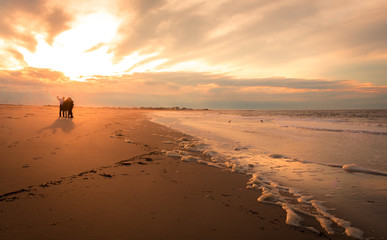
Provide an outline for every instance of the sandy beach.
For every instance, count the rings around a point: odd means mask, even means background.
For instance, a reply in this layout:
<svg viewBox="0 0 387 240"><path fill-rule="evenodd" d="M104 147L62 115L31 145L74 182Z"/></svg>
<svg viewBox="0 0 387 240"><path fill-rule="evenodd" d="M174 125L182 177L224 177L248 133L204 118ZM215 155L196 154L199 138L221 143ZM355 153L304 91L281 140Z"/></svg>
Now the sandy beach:
<svg viewBox="0 0 387 240"><path fill-rule="evenodd" d="M245 188L250 176L236 173L231 173L229 169L222 169L169 157L164 152L176 148L178 139L191 137L152 122L146 116L146 110L102 108L75 108L73 119L58 118L58 108L49 106L22 106L0 105L0 154L0 239L265 239L350 239L343 234L329 235L321 228L316 220L303 216L307 225L316 228L317 232L286 224L286 213L281 207L257 202L259 191Z"/></svg>

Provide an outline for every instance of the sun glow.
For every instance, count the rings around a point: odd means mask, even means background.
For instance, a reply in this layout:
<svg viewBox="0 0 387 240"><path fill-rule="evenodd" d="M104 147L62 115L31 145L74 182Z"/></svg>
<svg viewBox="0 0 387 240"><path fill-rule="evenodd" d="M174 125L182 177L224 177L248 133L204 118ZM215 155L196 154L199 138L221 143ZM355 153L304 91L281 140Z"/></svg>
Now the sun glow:
<svg viewBox="0 0 387 240"><path fill-rule="evenodd" d="M73 28L64 32L56 37L52 45L48 44L45 40L45 36L37 35L38 44L34 53L22 48L18 50L23 53L25 61L31 66L41 68L47 68L62 72L73 80L77 80L82 81L83 77L95 75L111 75L126 71L138 62L158 54L153 54L141 56L137 53L132 54L119 63L113 64L113 54L109 52L109 44L113 43L116 36L116 32L120 23L117 19L109 15L100 13L98 14L92 14L81 18L75 23Z"/></svg>

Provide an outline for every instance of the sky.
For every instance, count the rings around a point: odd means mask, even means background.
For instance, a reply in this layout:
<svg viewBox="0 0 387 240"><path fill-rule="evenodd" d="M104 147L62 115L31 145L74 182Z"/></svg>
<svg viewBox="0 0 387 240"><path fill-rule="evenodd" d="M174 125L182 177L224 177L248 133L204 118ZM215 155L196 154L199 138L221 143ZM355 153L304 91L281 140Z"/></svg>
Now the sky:
<svg viewBox="0 0 387 240"><path fill-rule="evenodd" d="M387 13L387 0L242 0L92 0L0 0L0 104L22 104L35 105L58 104L56 96L70 96L77 106L148 107L178 107L221 109L358 109L387 108Z"/></svg>

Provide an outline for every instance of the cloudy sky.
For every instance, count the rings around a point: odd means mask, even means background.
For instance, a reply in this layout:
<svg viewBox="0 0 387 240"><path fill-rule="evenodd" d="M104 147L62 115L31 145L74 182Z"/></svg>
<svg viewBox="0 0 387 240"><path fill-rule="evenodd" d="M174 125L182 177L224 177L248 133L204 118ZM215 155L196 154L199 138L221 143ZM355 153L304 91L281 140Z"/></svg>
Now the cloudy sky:
<svg viewBox="0 0 387 240"><path fill-rule="evenodd" d="M89 0L0 0L0 103L29 104L57 104L56 96L71 96L77 105L90 106L166 106L221 109L331 109L354 108L387 108L387 13L387 1L383 0L242 0Z"/></svg>

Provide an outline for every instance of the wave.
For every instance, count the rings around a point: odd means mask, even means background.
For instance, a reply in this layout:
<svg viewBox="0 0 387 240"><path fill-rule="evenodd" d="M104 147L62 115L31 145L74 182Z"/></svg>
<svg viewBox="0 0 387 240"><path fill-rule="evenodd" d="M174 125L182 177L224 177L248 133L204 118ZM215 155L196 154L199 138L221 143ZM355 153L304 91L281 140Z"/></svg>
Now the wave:
<svg viewBox="0 0 387 240"><path fill-rule="evenodd" d="M342 129L326 128L308 127L295 126L283 125L278 125L281 127L293 127L299 129L309 130L318 131L339 132L358 133L368 134L379 135L387 135L387 131L368 130L352 129Z"/></svg>
<svg viewBox="0 0 387 240"><path fill-rule="evenodd" d="M325 166L337 168L340 168L347 172L357 172L361 173L368 174L383 176L387 176L387 172L372 169L364 168L352 163L350 164L343 164L325 163L315 162L303 160L299 160L295 158L289 158L281 154L272 154L268 157L275 158L283 158L287 160L285 161L292 161L304 163L312 163Z"/></svg>
<svg viewBox="0 0 387 240"><path fill-rule="evenodd" d="M363 173L376 175L387 176L387 172L380 171L376 170L368 169L360 167L355 164L347 164L342 166L343 169L348 172L359 172Z"/></svg>

